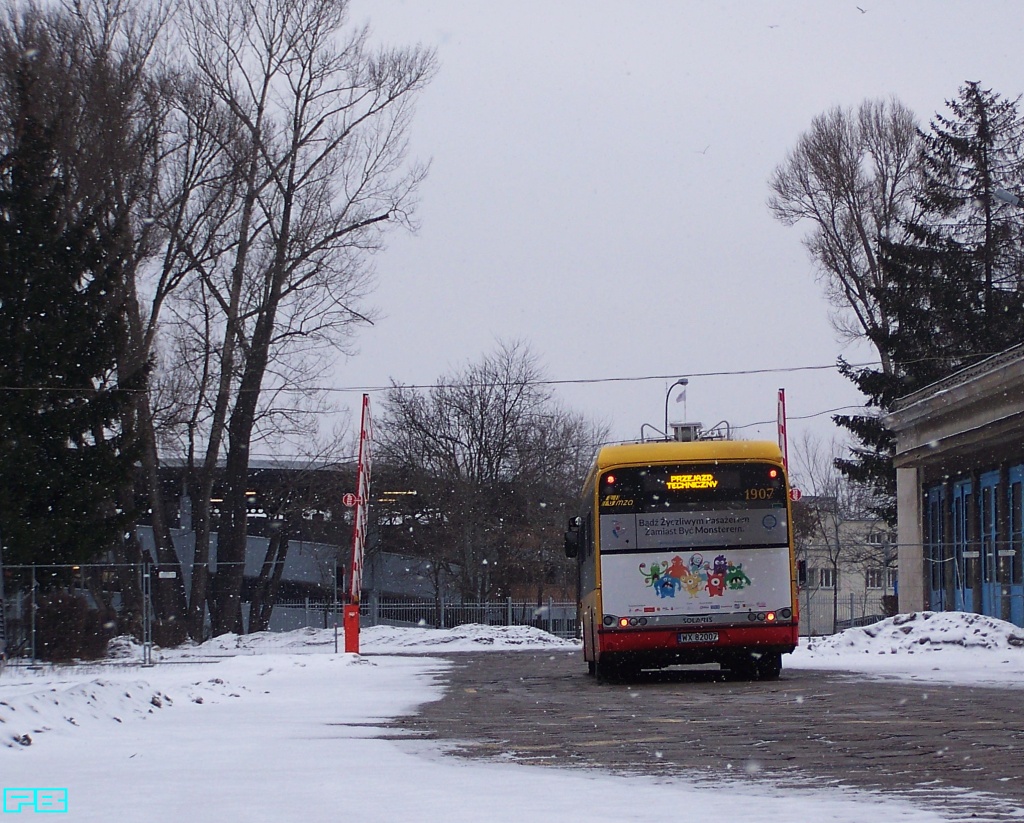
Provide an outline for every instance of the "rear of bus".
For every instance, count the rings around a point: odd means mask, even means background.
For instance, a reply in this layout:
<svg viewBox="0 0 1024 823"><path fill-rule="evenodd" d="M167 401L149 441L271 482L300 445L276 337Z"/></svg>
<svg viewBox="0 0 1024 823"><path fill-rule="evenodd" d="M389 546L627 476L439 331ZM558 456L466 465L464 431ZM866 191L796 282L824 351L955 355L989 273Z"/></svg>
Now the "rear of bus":
<svg viewBox="0 0 1024 823"><path fill-rule="evenodd" d="M590 624L584 650L593 671L604 676L624 675L646 668L715 662L742 678L775 679L781 670L781 655L793 651L798 641L798 604L790 522L789 492L780 450L771 442L700 441L689 443L646 443L602 448L594 477L594 588L583 624Z"/></svg>

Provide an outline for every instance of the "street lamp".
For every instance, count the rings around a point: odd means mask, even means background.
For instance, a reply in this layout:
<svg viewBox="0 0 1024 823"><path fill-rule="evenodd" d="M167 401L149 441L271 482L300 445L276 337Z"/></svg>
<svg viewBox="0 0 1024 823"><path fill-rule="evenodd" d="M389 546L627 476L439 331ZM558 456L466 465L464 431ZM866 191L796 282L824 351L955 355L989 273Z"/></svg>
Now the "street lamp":
<svg viewBox="0 0 1024 823"><path fill-rule="evenodd" d="M684 377L676 380L668 389L666 393L665 403L664 431L666 439L671 439L669 434L668 413L668 408L669 398L673 389L677 386L683 386L685 388L688 384L688 379Z"/></svg>
<svg viewBox="0 0 1024 823"><path fill-rule="evenodd" d="M994 197L999 200L1014 206L1017 206L1021 204L1021 199L1016 195L1002 188L997 188L992 191Z"/></svg>

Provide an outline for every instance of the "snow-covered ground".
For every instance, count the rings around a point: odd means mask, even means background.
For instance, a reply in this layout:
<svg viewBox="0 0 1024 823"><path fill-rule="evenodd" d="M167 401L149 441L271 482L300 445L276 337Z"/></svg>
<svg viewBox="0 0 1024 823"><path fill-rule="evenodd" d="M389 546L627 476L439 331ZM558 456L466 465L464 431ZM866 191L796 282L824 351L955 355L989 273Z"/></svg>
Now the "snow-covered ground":
<svg viewBox="0 0 1024 823"><path fill-rule="evenodd" d="M579 654L579 646L530 628L467 626L452 630L373 628L361 632L361 655L335 654L333 630L305 630L281 635L225 636L196 647L155 651L153 667L137 666L139 647L123 642L114 645L115 659L102 664L32 670L10 666L0 674L0 785L9 803L27 797L68 812L60 821L340 821L558 821L705 820L727 794L729 819L743 821L790 821L802 819L916 821L943 820L936 811L876 794L810 786L803 792L775 790L767 783L739 779L712 787L686 780L615 775L596 771L468 761L445 755L442 744L409 738L385 724L442 695L447 652L549 648L552 654ZM1024 683L1024 632L1007 623L973 615L924 612L810 641L784 660L787 668L835 669L910 680L1021 688Z"/></svg>

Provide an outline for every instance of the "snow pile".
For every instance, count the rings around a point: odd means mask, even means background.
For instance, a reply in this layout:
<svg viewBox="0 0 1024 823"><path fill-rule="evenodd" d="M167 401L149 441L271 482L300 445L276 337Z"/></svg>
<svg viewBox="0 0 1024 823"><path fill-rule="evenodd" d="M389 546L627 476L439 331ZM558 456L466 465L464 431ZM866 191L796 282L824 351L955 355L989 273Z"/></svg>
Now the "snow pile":
<svg viewBox="0 0 1024 823"><path fill-rule="evenodd" d="M0 700L0 747L30 746L41 734L57 732L57 736L79 728L121 724L126 721L144 719L164 709L173 707L176 701L200 704L218 702L227 697L237 697L248 689L244 686L234 686L217 677L182 684L172 691L159 688L142 679L117 679L117 670L110 670L111 676L87 680L78 680L79 668L73 667L67 669L43 667L36 671L8 672L3 683L4 700ZM61 679L54 679L54 672L60 672Z"/></svg>
<svg viewBox="0 0 1024 823"><path fill-rule="evenodd" d="M922 683L1017 689L1024 688L1024 629L1003 621L971 613L926 611L899 615L868 626L850 629L830 637L804 638L795 652L784 659L784 677L786 668L856 673L859 678L868 677Z"/></svg>
<svg viewBox="0 0 1024 823"><path fill-rule="evenodd" d="M806 641L809 650L817 655L857 652L885 654L932 652L945 649L988 649L993 650L1024 649L1024 630L1008 622L981 615L958 612L935 612L926 611L898 615L868 626L849 629L829 637L810 638Z"/></svg>
<svg viewBox="0 0 1024 823"><path fill-rule="evenodd" d="M563 639L537 628L526 626L487 626L479 624L466 624L451 629L403 628L384 626L369 627L360 631L360 651L368 653L428 653L432 652L560 648L570 650L579 649L579 641Z"/></svg>
<svg viewBox="0 0 1024 823"><path fill-rule="evenodd" d="M107 660L70 666L8 667L0 681L0 747L28 746L41 735L65 732L81 726L120 724L133 719L144 719L174 705L208 704L242 696L250 689L242 682L230 682L222 677L206 677L203 665L225 658L261 658L267 661L281 660L277 655L323 655L346 666L371 664L370 658L353 655L334 655L335 630L306 628L283 633L260 632L249 635L224 634L200 644L188 643L173 649L153 648L152 661L162 665L157 669L136 668L143 658L143 646L129 636L112 639ZM532 627L467 625L445 630L423 628L369 627L360 631L360 651L367 654L417 654L487 650L556 649L576 650L580 645ZM167 682L164 664L187 664L173 686L157 687L144 678L160 671L160 682ZM342 634L338 640L341 651L345 647ZM250 660L249 666L262 666L258 660Z"/></svg>
<svg viewBox="0 0 1024 823"><path fill-rule="evenodd" d="M243 635L229 633L212 638L200 644L185 644L174 650L167 650L161 654L166 658L168 653L180 658L235 656L241 654L258 654L270 652L285 653L333 652L335 644L335 636L334 629L320 629L308 627L287 632L272 632L266 631ZM339 643L343 646L343 640Z"/></svg>
<svg viewBox="0 0 1024 823"><path fill-rule="evenodd" d="M361 628L359 642L360 652L365 654L455 652L490 650L566 649L571 650L581 647L579 641L563 639L537 628L526 626L488 626L477 624L467 624L450 629L380 626ZM333 653L337 644L338 652L343 652L345 640L343 630L304 628L286 632L261 632L248 635L224 634L199 644L189 642L173 649L153 648L152 657L153 662L182 661L274 653L287 654ZM143 660L143 647L131 637L119 637L112 640L108 652L108 660L123 663Z"/></svg>

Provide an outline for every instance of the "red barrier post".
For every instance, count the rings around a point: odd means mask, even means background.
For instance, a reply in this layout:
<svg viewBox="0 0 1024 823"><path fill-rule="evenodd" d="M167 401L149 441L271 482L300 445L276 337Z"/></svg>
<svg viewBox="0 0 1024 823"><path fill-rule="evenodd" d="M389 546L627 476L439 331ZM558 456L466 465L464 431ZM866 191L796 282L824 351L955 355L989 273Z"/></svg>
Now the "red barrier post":
<svg viewBox="0 0 1024 823"><path fill-rule="evenodd" d="M359 654L359 646L360 610L359 604L347 604L344 606L343 619L343 623L345 639L345 652Z"/></svg>

